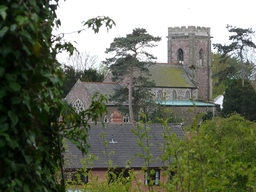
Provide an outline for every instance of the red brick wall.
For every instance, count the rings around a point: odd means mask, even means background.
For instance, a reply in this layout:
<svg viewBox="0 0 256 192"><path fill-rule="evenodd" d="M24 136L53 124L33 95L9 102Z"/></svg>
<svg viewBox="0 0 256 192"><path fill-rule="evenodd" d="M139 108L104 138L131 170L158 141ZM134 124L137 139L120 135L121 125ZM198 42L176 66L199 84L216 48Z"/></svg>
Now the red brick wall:
<svg viewBox="0 0 256 192"><path fill-rule="evenodd" d="M142 169L134 169L135 173L137 176L137 180L132 182L132 187L133 189L136 185L136 183L140 183L140 189L143 191L149 191L149 189L148 185L145 185L145 176L143 171L140 170ZM107 171L106 169L93 169L92 172L93 178L94 178L98 177L98 181L101 182L107 179L106 175ZM160 179L162 183L164 183L168 181L168 179L164 177L163 178L162 171L160 171ZM161 189L161 187L159 186L153 186L155 190ZM90 177L88 181L89 182L91 182Z"/></svg>

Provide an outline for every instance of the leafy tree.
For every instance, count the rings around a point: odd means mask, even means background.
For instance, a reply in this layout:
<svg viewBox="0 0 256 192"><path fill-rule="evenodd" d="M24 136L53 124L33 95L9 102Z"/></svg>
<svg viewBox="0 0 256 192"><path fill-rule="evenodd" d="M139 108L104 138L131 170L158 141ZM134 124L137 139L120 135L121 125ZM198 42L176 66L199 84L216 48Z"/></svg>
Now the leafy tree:
<svg viewBox="0 0 256 192"><path fill-rule="evenodd" d="M241 85L241 84L242 79L237 79L239 80L232 80L231 84L228 87L225 93L223 104L223 108L222 113L223 115L227 115L231 114L235 112L238 113L243 116L247 119L252 121L256 121L255 107L256 109L256 93L253 87L249 81L245 80L244 84L245 83L244 87L238 86Z"/></svg>
<svg viewBox="0 0 256 192"><path fill-rule="evenodd" d="M65 97L77 81L79 78L81 81L88 82L102 82L104 78L103 74L100 74L96 69L88 68L90 69L86 69L83 71L77 70L76 71L74 67L65 65L63 71L65 78L63 82L63 84L61 88L63 92L63 95L61 96Z"/></svg>
<svg viewBox="0 0 256 192"><path fill-rule="evenodd" d="M238 115L235 115L228 118L217 118L213 121L207 121L199 127L193 127L192 129L188 129L191 137L186 143L185 151L183 156L187 156L186 160L180 166L190 165L186 167L183 167L184 185L187 189L201 191L254 191L255 185L254 181L255 179L255 167L253 162L255 161L255 143L252 142L255 135L255 124L245 119Z"/></svg>
<svg viewBox="0 0 256 192"><path fill-rule="evenodd" d="M229 36L229 40L230 40L233 42L229 45L213 44L214 48L217 49L218 53L221 53L223 61L235 55L235 57L239 59L240 60L242 77L242 86L244 86L245 73L244 70L244 62L251 63L250 61L244 59L244 51L250 49L254 49L256 48L256 44L252 41L252 39L251 35L254 34L254 30L253 32L251 28L246 29L238 28L237 28L230 25L227 25L226 29L227 28L229 32L234 33L234 35Z"/></svg>
<svg viewBox="0 0 256 192"><path fill-rule="evenodd" d="M146 52L145 48L152 48L156 46L155 42L161 41L161 37L155 37L147 33L146 29L135 28L132 33L127 35L124 37L115 38L113 42L111 43L110 48L107 48L106 53L114 53L113 57L106 59L105 63L109 68L114 76L113 81L115 82L119 82L123 85L122 89L117 91L113 98L114 99L121 97L121 101L128 99L129 109L130 120L133 121L134 119L132 104L135 106L141 102L142 102L142 98L146 99L145 95L149 94L149 90L144 87L147 86L152 85L152 82L149 82L146 76L149 74L148 66L154 63L156 57ZM127 94L128 98L127 99L125 95L121 96L121 93ZM139 90L134 86L140 86Z"/></svg>
<svg viewBox="0 0 256 192"><path fill-rule="evenodd" d="M63 136L68 138L71 142L76 144L79 149L85 154L88 150L88 145L86 142L87 135L86 130L89 128L88 119L97 120L97 113L106 111L106 106L102 102L106 99L101 95L98 100L94 99L90 108L78 115L72 111L67 111L67 105L62 101L60 88L62 84L63 75L59 64L56 59L56 54L63 50L67 50L72 54L74 47L69 43L61 43L61 37L52 35L52 27L58 27L60 24L55 12L58 6L58 0L52 1L37 0L23 1L17 0L15 1L7 0L0 3L0 64L0 129L0 191L65 191L63 173L60 187L57 177L57 170L62 168L62 145L60 141ZM107 17L98 17L85 22L84 25L93 28L95 32L98 32L100 26L105 23L109 28L113 24L112 20ZM58 120L61 114L63 115L63 121ZM79 129L83 125L86 129Z"/></svg>

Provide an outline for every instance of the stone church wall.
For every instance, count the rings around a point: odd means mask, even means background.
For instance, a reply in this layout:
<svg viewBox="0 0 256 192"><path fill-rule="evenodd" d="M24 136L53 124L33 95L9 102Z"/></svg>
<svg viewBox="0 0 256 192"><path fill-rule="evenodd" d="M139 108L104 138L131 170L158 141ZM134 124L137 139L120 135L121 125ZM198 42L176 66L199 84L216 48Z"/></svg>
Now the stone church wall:
<svg viewBox="0 0 256 192"><path fill-rule="evenodd" d="M177 98L174 100L189 100L186 97L186 93L188 90L191 100L191 98L197 100L198 98L198 91L197 89L181 88L152 88L152 92L155 96L155 98L153 99L157 100L157 93L158 91L162 91L163 95L165 98L165 100L173 100L173 91L176 91L177 95Z"/></svg>
<svg viewBox="0 0 256 192"><path fill-rule="evenodd" d="M67 94L66 99L69 104L73 104L77 99L80 99L81 101L84 105L85 109L88 109L90 105L92 100L91 97L82 86L82 82L78 81L73 87L69 93Z"/></svg>

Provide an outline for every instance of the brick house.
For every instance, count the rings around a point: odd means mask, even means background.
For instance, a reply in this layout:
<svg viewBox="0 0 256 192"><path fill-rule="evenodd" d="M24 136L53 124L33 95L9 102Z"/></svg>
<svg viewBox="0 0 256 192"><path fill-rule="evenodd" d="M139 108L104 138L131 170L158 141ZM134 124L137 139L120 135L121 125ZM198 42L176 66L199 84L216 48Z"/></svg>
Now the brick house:
<svg viewBox="0 0 256 192"><path fill-rule="evenodd" d="M88 141L91 145L87 156L94 155L100 159L93 161L93 166L88 164L87 171L91 171L94 179L97 175L100 181L104 181L108 172L109 164L105 164L110 160L112 161L112 167L116 166L115 172L118 173L125 169L124 176L129 172L127 171L131 169L134 171L139 173L138 178L142 184L141 189L147 192L149 183L146 176L147 172L141 171L141 168L145 166L145 161L141 157L134 155L142 152L142 148L138 146L137 138L140 138L132 132L132 129L137 130L137 123L122 123L122 116L116 112L111 115L112 119L111 121L116 123L106 123L104 127L100 124L92 126L88 133L89 134ZM148 169L150 170L154 169L155 173L154 178L155 182L154 185L158 186L160 181L163 182L167 182L169 178L164 178L162 174L163 170L159 169L165 167L164 162L156 159L162 154L160 148L164 143L164 139L161 135L165 128L159 124L146 125L151 128L148 134L153 138L149 138L148 142L154 145L149 147L153 162L149 162ZM68 151L72 158L72 162L65 166L65 173L71 177L79 169L83 167L80 160L85 158L84 157L74 144L73 145L68 140L66 143ZM181 124L172 124L170 133L174 132L179 138L184 136ZM89 176L81 178L86 183L91 181ZM107 156L112 150L114 154ZM105 149L104 141L106 141L107 145ZM135 181L133 181L132 186L135 186ZM133 160L129 163L126 162L131 159ZM101 138L100 135L104 135L104 138Z"/></svg>

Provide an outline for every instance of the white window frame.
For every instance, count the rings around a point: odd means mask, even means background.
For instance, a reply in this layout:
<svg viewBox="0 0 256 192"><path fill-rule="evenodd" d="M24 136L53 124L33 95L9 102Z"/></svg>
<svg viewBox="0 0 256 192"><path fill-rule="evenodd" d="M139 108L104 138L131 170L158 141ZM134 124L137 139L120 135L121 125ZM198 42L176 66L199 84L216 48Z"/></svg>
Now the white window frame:
<svg viewBox="0 0 256 192"><path fill-rule="evenodd" d="M160 170L158 169L154 169L155 173L154 178L155 178L154 183L154 185L159 185L160 177ZM150 172L150 170L146 171L145 172L145 185L149 185L148 176L148 172Z"/></svg>

